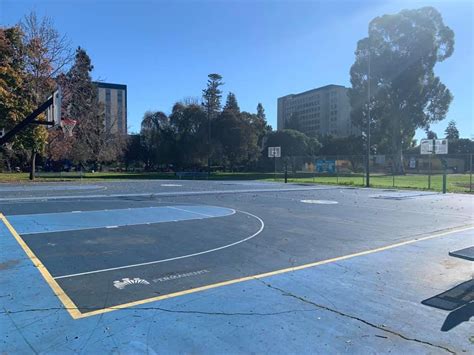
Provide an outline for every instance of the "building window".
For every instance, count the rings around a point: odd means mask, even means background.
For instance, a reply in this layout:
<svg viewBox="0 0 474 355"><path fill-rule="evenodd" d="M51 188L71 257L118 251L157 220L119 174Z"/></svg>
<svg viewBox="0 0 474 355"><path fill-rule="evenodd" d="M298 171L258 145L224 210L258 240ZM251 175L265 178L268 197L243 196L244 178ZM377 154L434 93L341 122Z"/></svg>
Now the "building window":
<svg viewBox="0 0 474 355"><path fill-rule="evenodd" d="M119 132L121 133L125 130L123 128L124 123L123 116L123 107L122 109L123 103L123 92L124 91L121 90L117 91L117 127Z"/></svg>
<svg viewBox="0 0 474 355"><path fill-rule="evenodd" d="M105 94L105 120L106 130L108 130L110 129L111 117L111 93L110 89L106 89Z"/></svg>

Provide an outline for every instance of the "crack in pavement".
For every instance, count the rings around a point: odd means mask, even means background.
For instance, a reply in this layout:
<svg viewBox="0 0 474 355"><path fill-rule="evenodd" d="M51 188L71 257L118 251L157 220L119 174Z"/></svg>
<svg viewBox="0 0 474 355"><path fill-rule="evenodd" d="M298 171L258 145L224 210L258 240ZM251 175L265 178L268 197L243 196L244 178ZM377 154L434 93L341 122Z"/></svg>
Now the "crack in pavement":
<svg viewBox="0 0 474 355"><path fill-rule="evenodd" d="M257 312L212 312L192 310L175 310L158 307L149 307L127 308L120 308L108 307L108 309L127 311L150 310L157 310L169 313L194 314L206 315L227 316L272 316L300 312L314 312L314 309L299 309L274 312L263 313ZM77 310L77 308L54 307L50 308L44 308L30 309L15 311L1 311L0 314L12 314L32 312L44 312L56 310L65 310L72 309ZM102 308L81 308L91 311L98 310Z"/></svg>
<svg viewBox="0 0 474 355"><path fill-rule="evenodd" d="M24 334L15 322L11 317L9 313L8 314L6 310L4 307L4 312L1 313L6 313L12 323L17 331L33 353L36 354L38 354L38 352L28 340Z"/></svg>
<svg viewBox="0 0 474 355"><path fill-rule="evenodd" d="M393 330L387 329L383 327L365 320L359 317L351 315L323 305L321 305L296 295L272 285L268 283L261 279L256 279L270 288L279 291L282 295L292 297L307 304L313 305L313 306L339 315L345 317L361 322L371 327L391 334L401 338L408 341L412 341L441 349L452 354L456 354L456 352L446 347L439 345L426 341L415 338L411 338L404 335Z"/></svg>

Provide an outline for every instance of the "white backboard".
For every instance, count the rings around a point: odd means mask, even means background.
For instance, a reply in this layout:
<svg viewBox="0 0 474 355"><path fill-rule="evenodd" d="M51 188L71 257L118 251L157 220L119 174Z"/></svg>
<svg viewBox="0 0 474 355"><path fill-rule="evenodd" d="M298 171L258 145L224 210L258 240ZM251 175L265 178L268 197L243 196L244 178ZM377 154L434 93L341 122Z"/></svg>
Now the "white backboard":
<svg viewBox="0 0 474 355"><path fill-rule="evenodd" d="M448 140L446 139L436 139L434 143L435 143L435 154L448 154Z"/></svg>
<svg viewBox="0 0 474 355"><path fill-rule="evenodd" d="M448 154L448 140L446 139L422 139L420 142L420 153L423 154Z"/></svg>
<svg viewBox="0 0 474 355"><path fill-rule="evenodd" d="M420 153L423 154L433 154L433 150L434 140L432 139L422 139L420 142Z"/></svg>
<svg viewBox="0 0 474 355"><path fill-rule="evenodd" d="M268 157L273 158L281 157L281 147L268 147Z"/></svg>
<svg viewBox="0 0 474 355"><path fill-rule="evenodd" d="M46 109L47 121L49 122L53 122L55 127L56 126L60 124L61 118L61 106L62 96L61 89L59 86L58 89L54 92L52 96L53 100L53 104ZM50 95L50 97L48 99L52 97Z"/></svg>

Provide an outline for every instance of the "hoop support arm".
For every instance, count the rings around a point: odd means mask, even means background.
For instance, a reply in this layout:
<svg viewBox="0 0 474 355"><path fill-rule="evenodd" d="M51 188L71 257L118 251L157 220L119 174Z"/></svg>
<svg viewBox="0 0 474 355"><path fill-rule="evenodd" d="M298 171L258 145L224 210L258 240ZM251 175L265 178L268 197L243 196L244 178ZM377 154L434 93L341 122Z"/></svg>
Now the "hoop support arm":
<svg viewBox="0 0 474 355"><path fill-rule="evenodd" d="M53 98L51 97L23 120L10 130L4 136L0 138L0 146L6 143L17 134L24 129L27 125L32 123L39 124L44 124L48 126L49 122L35 121L36 117L46 110L49 106L53 104Z"/></svg>

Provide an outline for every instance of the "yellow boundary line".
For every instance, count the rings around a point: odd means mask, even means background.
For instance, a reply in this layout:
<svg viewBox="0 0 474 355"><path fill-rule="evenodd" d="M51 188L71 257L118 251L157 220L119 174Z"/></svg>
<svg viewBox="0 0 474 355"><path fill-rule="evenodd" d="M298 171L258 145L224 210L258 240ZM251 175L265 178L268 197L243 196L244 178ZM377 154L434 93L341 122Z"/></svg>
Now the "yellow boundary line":
<svg viewBox="0 0 474 355"><path fill-rule="evenodd" d="M23 240L10 223L4 215L0 212L0 219L8 229L12 235L16 240L30 259L34 265L39 271L45 280L49 285L52 289L55 294L60 300L73 319L77 319L83 316L77 307L69 297L54 279L42 262L38 259L34 253Z"/></svg>
<svg viewBox="0 0 474 355"><path fill-rule="evenodd" d="M0 218L41 273L54 292L64 305L73 319L83 318L92 316L117 310L180 296L237 283L258 279L295 271L335 262L361 256L375 253L422 241L436 238L459 232L466 231L474 228L474 226L460 227L437 233L431 235L397 243L386 246L355 253L298 266L240 278L208 285L177 292L136 301L83 313L78 310L76 305L72 301L65 293L41 262L30 249L11 225L3 214L0 213Z"/></svg>

